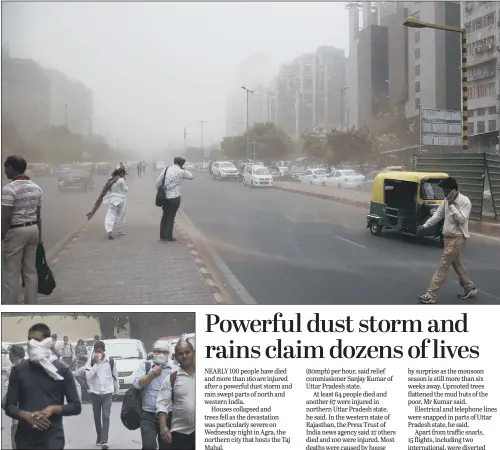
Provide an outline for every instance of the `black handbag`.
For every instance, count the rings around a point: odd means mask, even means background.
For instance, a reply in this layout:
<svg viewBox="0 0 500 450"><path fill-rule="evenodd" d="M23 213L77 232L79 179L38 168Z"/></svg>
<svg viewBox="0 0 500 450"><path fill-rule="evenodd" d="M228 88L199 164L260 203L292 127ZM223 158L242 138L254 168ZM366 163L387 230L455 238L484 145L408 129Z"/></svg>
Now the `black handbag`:
<svg viewBox="0 0 500 450"><path fill-rule="evenodd" d="M155 205L158 207L163 207L165 203L166 197L165 184L166 176L168 168L166 168L164 172L163 181L160 187L158 187L155 200Z"/></svg>
<svg viewBox="0 0 500 450"><path fill-rule="evenodd" d="M40 242L37 249L36 262L36 266L38 277L38 293L45 295L50 295L56 287L55 279L50 268L47 263L45 255L45 251L43 246Z"/></svg>

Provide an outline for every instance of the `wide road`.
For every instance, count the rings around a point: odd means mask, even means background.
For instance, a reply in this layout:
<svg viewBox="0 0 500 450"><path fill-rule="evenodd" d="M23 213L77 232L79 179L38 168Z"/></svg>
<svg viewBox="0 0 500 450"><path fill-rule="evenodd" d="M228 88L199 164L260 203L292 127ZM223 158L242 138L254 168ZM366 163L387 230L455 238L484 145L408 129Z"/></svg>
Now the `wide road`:
<svg viewBox="0 0 500 450"><path fill-rule="evenodd" d="M423 240L387 232L378 237L372 236L366 226L366 213L363 209L277 190L245 188L236 182L219 182L210 180L206 173L197 172L194 181L184 183L181 207L257 303L262 304L418 304L417 297L424 293L437 266L442 250L433 239ZM480 292L474 300L459 300L456 295L460 290L456 275L452 272L439 294L438 302L442 304L500 304L500 240L473 236L466 248L464 259Z"/></svg>

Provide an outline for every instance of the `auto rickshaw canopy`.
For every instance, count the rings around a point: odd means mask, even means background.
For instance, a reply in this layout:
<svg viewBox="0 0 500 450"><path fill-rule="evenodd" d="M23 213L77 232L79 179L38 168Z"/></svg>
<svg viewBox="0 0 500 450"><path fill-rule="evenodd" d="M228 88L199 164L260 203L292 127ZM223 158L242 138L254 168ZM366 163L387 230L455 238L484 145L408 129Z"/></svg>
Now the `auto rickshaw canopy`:
<svg viewBox="0 0 500 450"><path fill-rule="evenodd" d="M444 179L449 178L449 174L438 172L403 172L398 171L394 172L384 172L377 175L374 179L372 193L372 202L384 203L384 192L385 180L396 180L419 183L428 179Z"/></svg>

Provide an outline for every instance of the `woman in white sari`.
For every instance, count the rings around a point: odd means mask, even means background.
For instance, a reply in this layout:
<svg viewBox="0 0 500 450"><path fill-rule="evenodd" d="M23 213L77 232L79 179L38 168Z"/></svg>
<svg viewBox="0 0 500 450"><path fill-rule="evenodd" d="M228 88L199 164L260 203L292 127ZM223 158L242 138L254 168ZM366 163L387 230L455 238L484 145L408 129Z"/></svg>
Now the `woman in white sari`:
<svg viewBox="0 0 500 450"><path fill-rule="evenodd" d="M114 239L115 231L118 236L125 235L123 228L126 217L127 201L126 194L128 191L128 187L125 182L124 178L126 173L125 169L120 168L115 170L106 184L93 209L87 216L89 221L94 215L101 203L108 204L108 211L105 218L104 226L109 239Z"/></svg>

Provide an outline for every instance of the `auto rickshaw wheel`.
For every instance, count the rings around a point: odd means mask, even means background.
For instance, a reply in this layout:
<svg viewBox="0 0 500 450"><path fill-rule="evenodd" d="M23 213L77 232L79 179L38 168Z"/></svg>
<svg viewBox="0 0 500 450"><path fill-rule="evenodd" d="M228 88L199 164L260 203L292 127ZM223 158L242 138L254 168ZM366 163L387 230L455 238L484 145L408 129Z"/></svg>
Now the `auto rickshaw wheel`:
<svg viewBox="0 0 500 450"><path fill-rule="evenodd" d="M373 220L370 224L370 230L371 234L375 236L380 235L380 234L382 231L382 227L377 221Z"/></svg>

